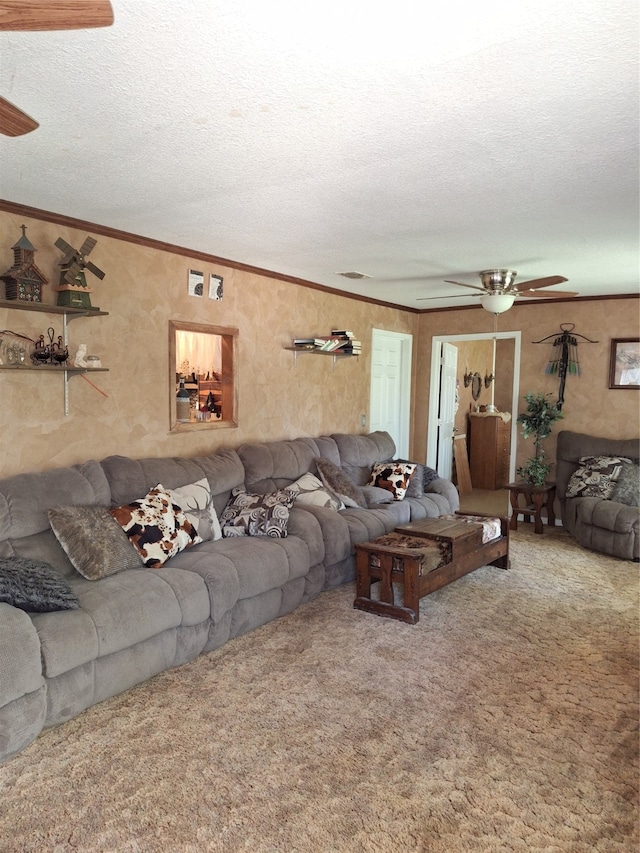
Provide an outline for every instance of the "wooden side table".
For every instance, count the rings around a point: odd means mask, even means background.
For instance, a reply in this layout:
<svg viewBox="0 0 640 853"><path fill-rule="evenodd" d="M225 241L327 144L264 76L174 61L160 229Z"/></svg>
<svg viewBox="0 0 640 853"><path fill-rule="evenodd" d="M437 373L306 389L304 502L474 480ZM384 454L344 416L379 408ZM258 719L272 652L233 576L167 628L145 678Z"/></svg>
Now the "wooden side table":
<svg viewBox="0 0 640 853"><path fill-rule="evenodd" d="M555 515L553 507L556 494L556 482L548 482L541 486L537 486L524 482L514 482L506 486L510 493L510 501L512 509L512 513L509 526L511 530L517 530L518 514L534 519L534 533L543 534L543 526L541 514L542 510L546 510L547 523L551 526L555 525ZM521 495L524 501L522 505Z"/></svg>

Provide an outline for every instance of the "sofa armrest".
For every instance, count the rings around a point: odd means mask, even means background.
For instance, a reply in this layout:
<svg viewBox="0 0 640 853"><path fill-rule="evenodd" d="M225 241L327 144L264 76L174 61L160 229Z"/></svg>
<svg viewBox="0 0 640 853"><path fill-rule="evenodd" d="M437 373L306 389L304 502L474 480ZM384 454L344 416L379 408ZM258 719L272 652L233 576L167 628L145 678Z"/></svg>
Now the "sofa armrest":
<svg viewBox="0 0 640 853"><path fill-rule="evenodd" d="M456 487L450 480L443 478L437 478L429 483L424 490L425 494L436 493L447 499L451 507L451 513L455 512L459 509L460 503L458 491Z"/></svg>

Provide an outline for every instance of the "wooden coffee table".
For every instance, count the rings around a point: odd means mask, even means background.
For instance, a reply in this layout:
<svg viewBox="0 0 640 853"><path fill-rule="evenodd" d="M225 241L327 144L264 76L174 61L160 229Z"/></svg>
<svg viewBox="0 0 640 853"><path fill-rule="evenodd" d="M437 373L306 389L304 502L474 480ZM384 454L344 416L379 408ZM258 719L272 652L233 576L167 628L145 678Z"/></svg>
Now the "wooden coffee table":
<svg viewBox="0 0 640 853"><path fill-rule="evenodd" d="M483 565L493 565L505 569L509 569L509 523L507 518L500 518L500 537L483 544L483 525L464 521L464 513L457 516L423 520L402 525L393 532L356 546L356 594L354 608L416 624L419 620L419 599ZM396 603L394 584L403 584L403 604ZM371 585L380 582L379 598L371 598Z"/></svg>

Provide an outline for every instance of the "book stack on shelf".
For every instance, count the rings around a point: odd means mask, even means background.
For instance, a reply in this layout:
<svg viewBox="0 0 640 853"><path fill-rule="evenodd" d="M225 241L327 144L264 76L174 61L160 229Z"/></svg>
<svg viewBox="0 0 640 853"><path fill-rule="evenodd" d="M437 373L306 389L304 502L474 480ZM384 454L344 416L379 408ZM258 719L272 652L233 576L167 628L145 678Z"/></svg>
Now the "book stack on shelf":
<svg viewBox="0 0 640 853"><path fill-rule="evenodd" d="M330 335L326 336L303 338L295 338L293 341L293 348L299 349L326 352L330 352L338 355L342 354L347 355L360 355L362 350L361 341L355 339L352 331L348 330L332 330Z"/></svg>

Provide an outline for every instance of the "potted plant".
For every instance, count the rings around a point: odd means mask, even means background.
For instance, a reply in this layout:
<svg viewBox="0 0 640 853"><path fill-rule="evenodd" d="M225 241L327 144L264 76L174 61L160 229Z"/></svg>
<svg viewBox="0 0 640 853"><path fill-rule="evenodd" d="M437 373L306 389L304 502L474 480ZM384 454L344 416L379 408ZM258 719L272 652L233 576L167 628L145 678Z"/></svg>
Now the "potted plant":
<svg viewBox="0 0 640 853"><path fill-rule="evenodd" d="M546 462L542 442L551 432L551 426L556 420L561 419L563 415L557 404L548 399L553 395L540 393L536 394L529 392L524 396L527 403L527 411L519 415L517 420L522 426L522 434L525 439L532 435L534 436L534 442L535 456L528 459L525 465L517 469L517 473L525 482L538 486L544 485L552 464Z"/></svg>

